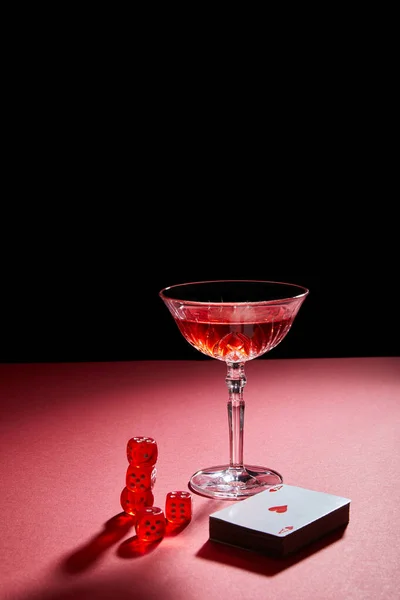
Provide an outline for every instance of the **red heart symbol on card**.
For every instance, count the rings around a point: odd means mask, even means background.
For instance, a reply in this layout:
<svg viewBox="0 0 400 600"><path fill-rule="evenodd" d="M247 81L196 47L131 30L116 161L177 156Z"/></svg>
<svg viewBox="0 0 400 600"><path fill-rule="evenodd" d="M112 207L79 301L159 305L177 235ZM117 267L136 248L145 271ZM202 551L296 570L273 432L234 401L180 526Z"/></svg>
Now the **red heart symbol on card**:
<svg viewBox="0 0 400 600"><path fill-rule="evenodd" d="M276 486L269 489L269 492L275 492L280 490L283 486L281 485L277 486Z"/></svg>
<svg viewBox="0 0 400 600"><path fill-rule="evenodd" d="M278 532L278 534L288 533L286 532L293 530L293 526L287 526L285 527Z"/></svg>
<svg viewBox="0 0 400 600"><path fill-rule="evenodd" d="M277 506L271 507L270 506L269 511L271 511L279 513L283 513L287 511L287 505L283 505L281 506Z"/></svg>

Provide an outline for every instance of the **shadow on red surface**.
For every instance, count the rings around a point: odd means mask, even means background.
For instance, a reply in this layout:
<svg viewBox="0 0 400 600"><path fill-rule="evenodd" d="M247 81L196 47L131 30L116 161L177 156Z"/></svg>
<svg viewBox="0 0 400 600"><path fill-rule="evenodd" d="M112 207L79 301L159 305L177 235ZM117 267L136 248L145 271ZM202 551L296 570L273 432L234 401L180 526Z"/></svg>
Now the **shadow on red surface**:
<svg viewBox="0 0 400 600"><path fill-rule="evenodd" d="M94 564L99 557L109 548L125 536L134 525L134 518L123 512L109 519L105 524L103 530L82 547L67 557L62 565L62 569L66 572L71 574L81 572L87 569Z"/></svg>
<svg viewBox="0 0 400 600"><path fill-rule="evenodd" d="M143 576L143 581L136 580L134 584L125 577L117 577L90 583L79 583L68 589L63 586L59 585L50 590L46 589L37 593L30 593L16 597L13 596L13 600L149 600L149 592L145 577L151 577L151 573ZM150 598L160 600L174 600L176 597L176 591L166 589L165 585L159 584L153 578L152 585L152 594Z"/></svg>
<svg viewBox="0 0 400 600"><path fill-rule="evenodd" d="M134 517L124 512L114 516L106 522L102 531L83 546L69 556L62 564L62 570L70 574L79 573L84 571L91 567L106 550L124 537L135 524ZM162 540L152 543L143 542L134 535L121 543L117 551L117 555L122 558L132 558L139 557L152 552L159 544ZM168 537L176 536L186 528L190 521L176 525L167 521L165 536Z"/></svg>
<svg viewBox="0 0 400 600"><path fill-rule="evenodd" d="M65 589L65 584L61 584L62 588L55 584L53 590L49 589L24 595L18 596L18 600L113 600L120 598L126 600L148 600L145 571L143 573L144 578L143 582L135 582L133 587L131 579L124 580L123 576L117 579L103 580L98 583L78 583L69 589ZM122 512L109 519L104 525L104 529L87 543L71 554L64 560L61 566L64 573L70 574L80 574L95 564L100 557L106 550L119 541L134 527L135 520L132 516ZM121 543L117 550L117 555L122 558L136 558L150 553L158 547L162 541L151 543L141 542L136 536L132 536ZM191 520L177 526L168 522L165 537L176 536L188 526ZM166 590L162 585L159 590L159 599L168 600L174 597L175 592ZM152 594L157 583L152 581Z"/></svg>
<svg viewBox="0 0 400 600"><path fill-rule="evenodd" d="M273 576L317 552L329 545L338 541L343 537L348 524L342 527L318 540L311 543L299 551L283 558L276 558L260 553L247 550L208 540L195 555L200 558L210 560L222 563L252 572L269 576Z"/></svg>
<svg viewBox="0 0 400 600"><path fill-rule="evenodd" d="M162 539L151 543L143 542L136 537L138 536L132 536L120 544L120 545L117 551L117 555L122 558L136 558L152 552L156 548L157 548L162 541ZM177 535L187 527L190 521L185 522L185 523L177 525L167 522L165 534L165 537L172 537Z"/></svg>

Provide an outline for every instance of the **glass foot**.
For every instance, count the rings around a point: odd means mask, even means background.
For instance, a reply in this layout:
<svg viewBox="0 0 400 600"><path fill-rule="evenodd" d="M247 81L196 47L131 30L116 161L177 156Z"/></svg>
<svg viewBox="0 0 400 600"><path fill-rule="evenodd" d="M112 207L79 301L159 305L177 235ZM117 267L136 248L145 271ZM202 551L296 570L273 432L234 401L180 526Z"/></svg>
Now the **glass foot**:
<svg viewBox="0 0 400 600"><path fill-rule="evenodd" d="M200 470L195 473L190 479L189 487L196 493L212 498L232 500L239 500L266 490L268 488L282 483L284 478L276 471L264 467L247 465L241 468L234 468L227 465L223 465Z"/></svg>

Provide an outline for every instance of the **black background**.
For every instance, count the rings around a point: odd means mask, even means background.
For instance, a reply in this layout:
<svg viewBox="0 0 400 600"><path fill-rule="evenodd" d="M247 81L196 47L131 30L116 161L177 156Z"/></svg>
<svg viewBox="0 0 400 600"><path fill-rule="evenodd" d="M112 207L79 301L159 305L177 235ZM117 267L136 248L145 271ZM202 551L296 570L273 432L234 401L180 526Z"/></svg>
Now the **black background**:
<svg viewBox="0 0 400 600"><path fill-rule="evenodd" d="M32 44L16 58L11 85L7 86L2 171L2 203L0 211L0 361L39 361L170 359L203 359L182 337L157 294L162 287L186 281L223 278L266 279L299 283L311 290L288 336L267 358L399 355L399 284L398 169L393 150L393 118L397 112L386 43L377 60L377 44L357 40L352 30L338 46L336 30L324 49L325 29L316 41L279 45L261 53L243 47L233 33L230 58L218 34L215 49L199 39L187 53L180 36L173 40L162 22L159 27L169 39L159 41L151 19L151 31L135 32L137 51L124 52L101 39L92 46L84 32L82 46L61 43L60 52L49 52L49 44Z"/></svg>

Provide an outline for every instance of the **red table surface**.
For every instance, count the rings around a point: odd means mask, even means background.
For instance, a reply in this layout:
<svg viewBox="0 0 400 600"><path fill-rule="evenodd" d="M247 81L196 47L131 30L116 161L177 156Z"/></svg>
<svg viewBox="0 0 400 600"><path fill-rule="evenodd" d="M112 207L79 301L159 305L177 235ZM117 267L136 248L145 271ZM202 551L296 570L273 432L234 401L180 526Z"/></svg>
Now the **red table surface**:
<svg viewBox="0 0 400 600"><path fill-rule="evenodd" d="M400 588L400 551L398 530L400 519L400 357L332 359L259 359L247 364L246 406L244 450L245 462L268 465L282 473L286 483L351 498L350 521L343 535L332 534L287 559L276 559L209 541L208 514L226 506L228 501L210 499L193 494L193 519L177 536L170 533L156 546L139 546L131 520L125 517L119 502L127 468L126 443L134 434L154 437L158 444L157 478L154 488L154 504L164 509L166 493L173 490L187 490L189 476L198 469L228 461L228 437L226 367L220 361L150 361L106 363L0 364L0 465L1 483L0 506L0 600L134 599L139 600L243 599L248 598L345 600L394 599Z"/></svg>

